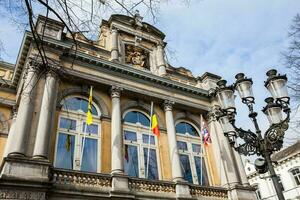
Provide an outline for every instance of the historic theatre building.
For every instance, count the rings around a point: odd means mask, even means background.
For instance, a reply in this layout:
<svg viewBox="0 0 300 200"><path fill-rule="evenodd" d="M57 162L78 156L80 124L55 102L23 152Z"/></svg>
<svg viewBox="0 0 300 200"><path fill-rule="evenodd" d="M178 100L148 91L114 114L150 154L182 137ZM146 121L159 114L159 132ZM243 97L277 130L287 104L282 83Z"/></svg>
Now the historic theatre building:
<svg viewBox="0 0 300 200"><path fill-rule="evenodd" d="M209 92L222 77L206 72L201 76L194 77L189 70L182 67L176 68L166 62L164 51L165 45L165 34L151 25L142 21L140 16L130 17L122 15L112 15L108 21L103 20L98 40L92 42L79 34L75 36L77 47L70 35L64 32L63 23L40 16L35 24L39 34L44 33L43 44L47 67L40 58L31 32L26 32L23 39L16 64L0 63L0 183L0 199L146 199L230 199L251 200L256 198L254 191L248 183L240 156L232 150L214 115L214 109L217 105L215 98ZM160 136L153 134L151 128L151 112L155 114ZM88 109L92 115L92 123L86 123ZM203 137L210 135L211 142L203 145Z"/></svg>

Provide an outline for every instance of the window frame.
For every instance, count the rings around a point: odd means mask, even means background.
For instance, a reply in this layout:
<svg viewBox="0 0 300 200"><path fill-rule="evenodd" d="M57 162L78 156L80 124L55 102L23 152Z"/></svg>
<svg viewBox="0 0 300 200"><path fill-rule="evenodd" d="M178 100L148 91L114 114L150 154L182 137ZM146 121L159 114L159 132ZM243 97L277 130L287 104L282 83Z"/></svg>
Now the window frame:
<svg viewBox="0 0 300 200"><path fill-rule="evenodd" d="M205 167L204 165L207 174L208 180L208 185L211 185L211 176L209 172L209 168L207 158L207 153L205 149L206 148L203 148L204 143L202 142L203 140L203 136L197 126L188 120L180 119L175 122L176 141L179 142L185 142L187 145L187 150L182 150L177 147L178 149L178 153L183 155L187 155L189 158L190 166L192 174L193 184L201 185L198 181L197 171L196 166L195 156L205 161ZM195 136L191 135L188 133L183 134L176 131L176 125L180 123L184 122L189 124L194 127L199 135L200 136ZM193 151L193 144L200 145L200 153L197 153Z"/></svg>
<svg viewBox="0 0 300 200"><path fill-rule="evenodd" d="M58 146L58 138L60 133L67 134L74 136L74 148L73 169L70 170L75 170L82 171L80 167L76 165L77 158L80 156L81 150L82 140L84 137L83 131L82 130L84 122L86 122L86 113L82 111L67 110L63 108L63 101L70 98L79 98L84 99L88 101L88 98L82 96L76 95L70 95L62 100L61 103L62 107L59 113L57 122L55 147L53 164L55 168L56 166L56 162ZM98 130L97 135L93 134L86 134L86 138L95 139L97 140L97 168L96 172L91 172L94 173L100 173L102 169L101 164L101 160L102 156L101 155L102 151L101 146L102 132L101 119L100 121L101 112L98 106L93 102L92 101L92 105L96 108L98 115L96 115L92 114L93 118L93 123L91 124L95 124L98 126ZM76 129L74 130L67 130L63 128L60 128L60 124L61 118L71 119L76 121Z"/></svg>
<svg viewBox="0 0 300 200"><path fill-rule="evenodd" d="M132 123L123 121L123 147L124 150L123 157L125 157L125 145L129 145L136 146L139 160L138 159L139 169L139 177L137 178L143 178L148 180L150 180L145 177L146 173L144 165L145 160L144 159L144 148L148 148L153 149L156 151L156 156L158 172L158 180L162 180L162 176L160 158L159 148L157 136L154 135L150 129L150 127L145 126L140 123ZM133 141L125 140L125 131L135 132L137 137L137 141ZM155 143L154 145L150 143L150 145L148 144L143 143L143 134L148 135L150 135L149 139L150 141L152 135L154 138ZM122 117L123 120L127 113L132 111L139 112L145 115L149 120L150 122L150 118L148 114L143 111L136 109L129 109L125 111Z"/></svg>
<svg viewBox="0 0 300 200"><path fill-rule="evenodd" d="M294 176L292 171L295 170L297 170L298 168L299 172L297 176L297 178L300 184L300 181L300 166L296 166L298 167L294 167L289 170L289 174L291 175L291 179L292 178L294 183L296 187L300 186L300 185L299 183L298 185L296 181L295 174Z"/></svg>

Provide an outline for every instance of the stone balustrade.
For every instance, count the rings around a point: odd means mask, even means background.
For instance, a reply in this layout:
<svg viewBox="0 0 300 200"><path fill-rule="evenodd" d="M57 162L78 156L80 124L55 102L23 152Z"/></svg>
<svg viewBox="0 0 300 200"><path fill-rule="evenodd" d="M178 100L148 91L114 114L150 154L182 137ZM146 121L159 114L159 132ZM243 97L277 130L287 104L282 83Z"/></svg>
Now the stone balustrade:
<svg viewBox="0 0 300 200"><path fill-rule="evenodd" d="M101 193L107 197L112 189L112 177L110 174L92 173L69 170L53 168L52 173L52 177L51 179L55 189L61 190L62 189L70 191L84 191L93 192L95 196ZM176 182L166 181L148 180L146 179L136 178L124 176L124 178L128 178L129 193L136 197L146 197L146 196L155 198L160 197L163 199L167 198L168 199L176 198ZM225 188L217 187L192 185L192 183L189 187L190 193L193 199L197 198L214 199L228 199L228 192Z"/></svg>
<svg viewBox="0 0 300 200"><path fill-rule="evenodd" d="M175 195L176 190L175 189L176 184L174 182L160 181L153 181L145 179L134 178L130 178L129 183L130 189L134 192L141 192L160 193L172 193Z"/></svg>
<svg viewBox="0 0 300 200"><path fill-rule="evenodd" d="M87 187L106 188L110 188L111 186L111 176L108 174L92 173L76 171L72 171L61 169L54 169L53 172L52 183L58 185L69 185Z"/></svg>
<svg viewBox="0 0 300 200"><path fill-rule="evenodd" d="M192 196L195 197L210 197L222 199L228 199L228 191L224 188L210 187L204 186L200 186L192 185L194 186L190 186L190 191Z"/></svg>

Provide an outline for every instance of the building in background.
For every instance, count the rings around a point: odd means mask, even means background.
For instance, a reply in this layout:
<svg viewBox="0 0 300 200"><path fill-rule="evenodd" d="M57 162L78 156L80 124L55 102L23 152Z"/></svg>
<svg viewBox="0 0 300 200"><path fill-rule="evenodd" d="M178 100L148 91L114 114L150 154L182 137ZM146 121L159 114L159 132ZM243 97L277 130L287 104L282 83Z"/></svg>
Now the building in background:
<svg viewBox="0 0 300 200"><path fill-rule="evenodd" d="M282 190L284 191L284 195L286 200L295 200L300 199L300 139L296 143L278 152L272 156L272 160L276 163L275 171L279 178L281 185ZM247 160L245 165L245 169L250 185L256 187L256 192L258 199L273 200L277 199L275 190L271 179L268 173L264 174L258 174L255 169L254 165Z"/></svg>
<svg viewBox="0 0 300 200"><path fill-rule="evenodd" d="M189 70L182 67L176 68L166 62L164 50L166 44L164 40L165 36L160 30L142 21L140 16L130 17L122 15L112 15L108 21L103 20L98 40L90 41L78 32L75 36L77 47L71 35L64 32L64 25L57 21L40 16L36 23L37 32L43 35L43 54L47 57L46 62L39 55L31 32L25 33L15 67L5 63L0 63L0 73L4 75L0 86L0 110L3 127L0 137L0 199L162 199L232 199L251 200L255 198L254 189L250 187L239 155L231 148L218 123L213 112L217 105L216 101L209 92L221 77L208 72L198 77L193 76ZM151 101L154 105L153 113L156 114L160 136L153 135L150 129ZM207 125L212 143L205 147L203 143L201 129ZM93 118L91 125L86 126L86 118L89 109ZM91 85L93 90L90 102L89 97Z"/></svg>

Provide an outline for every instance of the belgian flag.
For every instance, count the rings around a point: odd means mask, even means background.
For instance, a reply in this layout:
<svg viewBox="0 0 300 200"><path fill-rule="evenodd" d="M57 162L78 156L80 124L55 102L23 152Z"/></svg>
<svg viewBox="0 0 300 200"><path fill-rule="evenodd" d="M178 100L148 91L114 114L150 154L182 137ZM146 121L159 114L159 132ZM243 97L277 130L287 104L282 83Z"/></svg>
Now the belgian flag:
<svg viewBox="0 0 300 200"><path fill-rule="evenodd" d="M158 127L158 122L156 114L153 114L152 117L152 121L151 119L152 123L151 128L154 135L158 136L156 137L160 136L159 125Z"/></svg>

